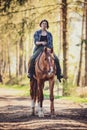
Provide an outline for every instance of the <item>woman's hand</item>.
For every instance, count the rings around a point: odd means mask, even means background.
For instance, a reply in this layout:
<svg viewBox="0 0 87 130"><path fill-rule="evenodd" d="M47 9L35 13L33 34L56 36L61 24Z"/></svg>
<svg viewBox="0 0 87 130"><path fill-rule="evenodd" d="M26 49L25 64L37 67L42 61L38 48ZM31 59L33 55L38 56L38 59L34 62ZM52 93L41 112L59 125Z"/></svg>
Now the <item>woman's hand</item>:
<svg viewBox="0 0 87 130"><path fill-rule="evenodd" d="M45 46L47 43L48 42L42 41L38 42L36 42L36 45L41 45Z"/></svg>
<svg viewBox="0 0 87 130"><path fill-rule="evenodd" d="M42 45L46 45L48 43L44 41L43 40Z"/></svg>

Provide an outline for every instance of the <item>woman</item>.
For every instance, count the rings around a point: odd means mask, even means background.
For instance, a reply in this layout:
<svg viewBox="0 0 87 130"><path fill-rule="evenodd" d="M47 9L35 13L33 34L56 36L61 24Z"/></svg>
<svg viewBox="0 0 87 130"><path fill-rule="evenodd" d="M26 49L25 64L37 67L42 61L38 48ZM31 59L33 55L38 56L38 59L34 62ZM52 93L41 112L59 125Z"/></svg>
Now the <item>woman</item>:
<svg viewBox="0 0 87 130"><path fill-rule="evenodd" d="M34 37L34 41L35 47L33 55L31 58L30 63L30 67L28 71L28 79L29 77L31 81L33 79L34 71L35 60L40 53L42 50L43 52L43 47L45 46L49 48L53 48L53 41L52 34L46 30L49 28L49 24L47 20L42 20L40 23L40 25L41 29L35 32ZM58 79L59 79L60 83L61 82L61 78L63 78L63 76L61 74L61 70L60 66L59 61L56 55L54 55L55 59L55 62L57 70L56 74Z"/></svg>

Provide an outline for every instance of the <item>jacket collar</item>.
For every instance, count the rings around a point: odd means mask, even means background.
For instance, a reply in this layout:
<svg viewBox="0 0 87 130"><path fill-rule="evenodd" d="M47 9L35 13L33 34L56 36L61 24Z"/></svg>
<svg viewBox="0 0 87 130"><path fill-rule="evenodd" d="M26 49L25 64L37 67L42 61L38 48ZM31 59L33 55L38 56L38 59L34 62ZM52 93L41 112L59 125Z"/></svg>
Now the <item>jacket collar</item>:
<svg viewBox="0 0 87 130"><path fill-rule="evenodd" d="M39 32L41 36L42 31L41 28L39 31ZM48 31L46 29L46 31L48 35Z"/></svg>
<svg viewBox="0 0 87 130"><path fill-rule="evenodd" d="M39 32L39 41L42 33L42 30L41 29L37 32ZM47 39L49 34L47 30L46 29L47 35Z"/></svg>

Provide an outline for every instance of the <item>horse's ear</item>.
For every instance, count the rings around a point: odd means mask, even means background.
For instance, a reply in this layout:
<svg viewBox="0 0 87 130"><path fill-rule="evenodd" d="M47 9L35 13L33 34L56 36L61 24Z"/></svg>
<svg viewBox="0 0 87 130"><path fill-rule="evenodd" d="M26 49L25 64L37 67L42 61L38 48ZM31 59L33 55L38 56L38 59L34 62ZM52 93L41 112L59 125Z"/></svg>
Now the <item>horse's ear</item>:
<svg viewBox="0 0 87 130"><path fill-rule="evenodd" d="M51 48L51 53L53 53L53 48Z"/></svg>
<svg viewBox="0 0 87 130"><path fill-rule="evenodd" d="M44 47L44 51L47 52L47 47Z"/></svg>

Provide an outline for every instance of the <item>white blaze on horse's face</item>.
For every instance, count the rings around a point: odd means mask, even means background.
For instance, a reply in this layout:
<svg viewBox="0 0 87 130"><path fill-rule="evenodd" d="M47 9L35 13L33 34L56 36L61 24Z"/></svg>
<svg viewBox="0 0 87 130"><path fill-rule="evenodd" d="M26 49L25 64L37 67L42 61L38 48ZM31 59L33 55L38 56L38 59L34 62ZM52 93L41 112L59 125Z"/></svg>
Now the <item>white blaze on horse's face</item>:
<svg viewBox="0 0 87 130"><path fill-rule="evenodd" d="M49 55L48 59L50 63L50 61L51 59Z"/></svg>
<svg viewBox="0 0 87 130"><path fill-rule="evenodd" d="M50 72L48 74L50 75L53 71L53 67L51 61L51 57L49 55L48 59L50 64Z"/></svg>
<svg viewBox="0 0 87 130"><path fill-rule="evenodd" d="M51 65L50 70L52 73L53 71L53 67Z"/></svg>

